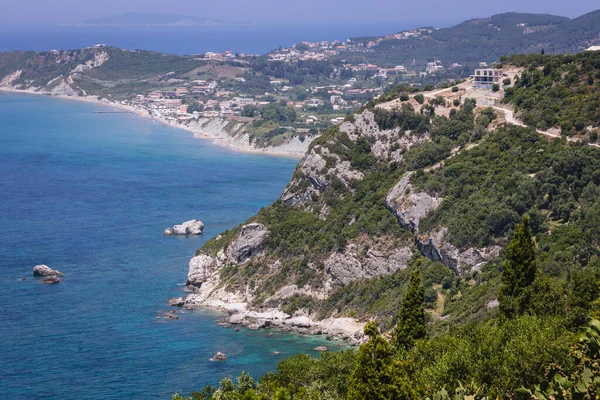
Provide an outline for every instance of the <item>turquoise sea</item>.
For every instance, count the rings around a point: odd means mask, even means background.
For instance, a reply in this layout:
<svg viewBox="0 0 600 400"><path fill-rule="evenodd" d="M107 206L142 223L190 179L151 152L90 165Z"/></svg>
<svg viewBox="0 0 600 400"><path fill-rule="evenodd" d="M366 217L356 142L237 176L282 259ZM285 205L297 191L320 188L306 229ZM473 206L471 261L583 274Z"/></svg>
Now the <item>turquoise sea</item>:
<svg viewBox="0 0 600 400"><path fill-rule="evenodd" d="M325 340L267 331L235 331L216 325L217 313L208 311L187 311L177 320L156 319L158 310L168 310L167 298L182 294L189 258L209 238L240 223L277 198L295 168L297 160L285 158L239 153L214 145L210 141L194 139L186 132L129 114L93 114L104 106L32 95L0 94L0 298L0 397L7 399L167 399L179 389L187 393L218 382L222 376L236 377L243 369L256 377L275 368L278 362L291 354L308 351ZM163 228L194 218L202 219L207 228L203 237L163 237ZM67 274L60 285L47 285L31 276L35 264L46 264ZM208 361L217 350L227 353L228 361L221 363Z"/></svg>

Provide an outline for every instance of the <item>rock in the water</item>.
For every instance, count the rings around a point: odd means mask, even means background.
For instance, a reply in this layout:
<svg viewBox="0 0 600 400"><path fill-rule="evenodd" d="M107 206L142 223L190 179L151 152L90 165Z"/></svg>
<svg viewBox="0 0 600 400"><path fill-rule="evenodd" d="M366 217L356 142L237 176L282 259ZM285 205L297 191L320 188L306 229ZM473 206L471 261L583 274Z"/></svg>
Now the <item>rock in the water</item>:
<svg viewBox="0 0 600 400"><path fill-rule="evenodd" d="M226 356L225 354L221 352L217 352L211 359L211 361L224 361L226 360Z"/></svg>
<svg viewBox="0 0 600 400"><path fill-rule="evenodd" d="M64 276L64 274L57 270L54 270L45 265L38 265L33 268L33 275L36 276L44 277L57 276Z"/></svg>
<svg viewBox="0 0 600 400"><path fill-rule="evenodd" d="M168 236L174 235L173 234L173 229L168 227L163 231L163 235Z"/></svg>
<svg viewBox="0 0 600 400"><path fill-rule="evenodd" d="M201 221L197 220L191 220L179 225L175 225L172 229L172 234L179 235L198 235L202 234L204 229L204 225Z"/></svg>
<svg viewBox="0 0 600 400"><path fill-rule="evenodd" d="M61 279L56 276L49 276L43 279L43 281L44 283L49 284L54 284L61 283L62 281Z"/></svg>
<svg viewBox="0 0 600 400"><path fill-rule="evenodd" d="M169 313L165 313L164 318L167 319L179 319L179 317L173 312L167 312Z"/></svg>
<svg viewBox="0 0 600 400"><path fill-rule="evenodd" d="M328 351L328 347L326 346L319 346L312 349L315 351L319 351L321 352Z"/></svg>
<svg viewBox="0 0 600 400"><path fill-rule="evenodd" d="M170 298L168 303L170 307L171 306L176 307L180 307L184 305L185 301L182 297L178 297L174 298Z"/></svg>

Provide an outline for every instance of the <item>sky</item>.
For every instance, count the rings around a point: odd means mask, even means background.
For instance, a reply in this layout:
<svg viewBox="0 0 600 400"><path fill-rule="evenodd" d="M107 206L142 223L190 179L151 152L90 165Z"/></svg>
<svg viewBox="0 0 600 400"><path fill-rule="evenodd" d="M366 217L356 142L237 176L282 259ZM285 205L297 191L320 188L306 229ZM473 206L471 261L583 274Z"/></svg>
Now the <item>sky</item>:
<svg viewBox="0 0 600 400"><path fill-rule="evenodd" d="M14 25L51 25L65 23L77 23L89 18L132 12L173 13L230 21L285 22L333 21L340 22L413 21L439 23L453 23L476 17L483 17L507 11L543 13L575 17L600 8L600 2L596 0L574 0L566 2L562 0L504 0L500 1L478 0L293 0L102 0L1 0L3 4L0 16L0 23Z"/></svg>

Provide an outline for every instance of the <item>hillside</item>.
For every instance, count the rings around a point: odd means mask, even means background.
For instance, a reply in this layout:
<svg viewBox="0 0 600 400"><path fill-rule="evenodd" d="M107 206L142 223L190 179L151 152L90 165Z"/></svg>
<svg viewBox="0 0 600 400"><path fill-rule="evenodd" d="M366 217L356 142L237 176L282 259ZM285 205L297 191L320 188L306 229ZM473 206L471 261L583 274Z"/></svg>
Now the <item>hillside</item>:
<svg viewBox="0 0 600 400"><path fill-rule="evenodd" d="M595 52L587 52L577 57L569 56L541 56L537 55L505 57L500 61L518 65L527 69L520 79L515 82L514 87L507 89L504 101L515 107L520 118L527 124L541 130L556 129L565 136L589 138L594 143L599 138L597 129L600 125L600 52Z"/></svg>
<svg viewBox="0 0 600 400"><path fill-rule="evenodd" d="M190 262L187 286L193 293L176 301L185 307L212 306L230 311L229 323L249 325L252 329L273 326L310 333L326 333L364 344L358 350L328 355L319 361L300 356L284 361L276 374L262 378L257 390L268 398L422 398L443 392L492 397L548 396L568 379L583 380L576 393L597 393L600 374L592 345L575 351L578 335L595 312L598 317L600 280L598 216L600 212L599 150L580 141L551 140L532 129L506 124L504 114L492 108L476 106L460 86L436 97L401 87L364 107L313 142L280 199L244 224L207 242ZM587 63L589 53L559 59L557 68L589 64L597 74L600 66ZM582 97L583 110L593 107L589 97ZM369 376L369 367L382 373ZM590 379L579 376L587 368ZM534 388L545 380L548 386ZM219 390L229 390L226 381ZM378 327L391 342L379 335Z"/></svg>
<svg viewBox="0 0 600 400"><path fill-rule="evenodd" d="M385 37L369 38L357 38L352 41L364 44L363 50L358 52L342 52L339 58L351 61L361 60L382 65L412 64L423 65L429 61L440 60L442 65L448 66L454 63L465 64L477 64L482 61L495 62L502 56L509 54L538 53L543 49L548 53L574 53L579 52L594 44L600 44L600 10L572 19L552 15L508 13L496 15L486 18L470 20L449 28L423 28L411 31L407 31ZM373 45L367 46L370 41Z"/></svg>

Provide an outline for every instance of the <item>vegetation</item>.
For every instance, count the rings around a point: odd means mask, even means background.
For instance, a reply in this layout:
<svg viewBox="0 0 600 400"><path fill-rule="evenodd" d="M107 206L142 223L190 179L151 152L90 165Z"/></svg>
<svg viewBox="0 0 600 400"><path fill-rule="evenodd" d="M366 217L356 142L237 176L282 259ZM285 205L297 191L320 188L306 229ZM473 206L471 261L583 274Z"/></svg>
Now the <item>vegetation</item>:
<svg viewBox="0 0 600 400"><path fill-rule="evenodd" d="M522 116L523 121L527 124L542 130L556 127L561 129L563 135L571 136L578 135L589 136L588 127L595 128L596 136L600 125L600 52L585 52L574 55L566 55L547 56L538 55L503 57L502 62L513 63L526 69L520 78L516 79L513 87L507 88L504 101L514 106Z"/></svg>
<svg viewBox="0 0 600 400"><path fill-rule="evenodd" d="M288 190L294 193L307 193L305 202L297 206L278 201L252 219L268 226L270 234L263 259L222 269L222 284L243 289L253 278L262 296L255 302L257 307L286 282L317 288L326 280L324 257L345 250L349 242L365 255L371 245L409 246L429 233L445 229L447 241L463 250L498 245L503 249L497 259L459 275L439 262L431 261L415 251L404 270L334 288L324 300L299 294L286 300L282 306L290 314L300 309L314 316L349 316L365 321L365 340L358 350L324 354L319 360L303 355L292 357L254 384L243 386L224 381L216 392L203 398L292 399L416 399L483 398L590 399L600 395L600 368L598 362L600 339L600 162L597 149L584 143L556 139L550 141L530 128L494 125L495 111L468 100L440 116L435 109L450 107L443 98L418 100L419 92L400 87L385 99L399 99L400 109L384 110L374 101L363 109L376 123L362 121L382 134L376 141L371 136L334 127L310 145L326 165L316 175L326 183L316 185L299 167ZM443 198L443 204L420 221L418 238L401 228L393 214L385 207L385 196L406 172L411 170L411 190ZM382 142L396 152L400 147L391 144L409 132L423 142L401 151L402 158L393 159L376 151ZM331 171L344 162L361 175L363 179L345 179ZM230 240L234 231L218 241L209 241L203 250L214 254ZM581 114L585 114L596 98L583 95ZM537 59L548 60L547 55L516 57L512 61ZM515 81L516 91L539 90ZM278 259L281 265L274 272L268 265ZM549 92L539 91L540 103L544 103ZM346 122L359 122L359 116L349 116Z"/></svg>
<svg viewBox="0 0 600 400"><path fill-rule="evenodd" d="M581 52L591 44L598 33L597 26L600 16L600 11L595 11L573 19L543 14L504 13L485 18L472 19L451 27L442 29L424 28L420 36L402 39L384 38L366 53L342 52L337 58L351 62L368 62L380 65L409 65L414 61L420 65L425 65L428 61L439 59L445 66L454 63L475 66L481 61L494 62L506 54L534 53L539 54L542 46L552 45L546 48L547 53L561 54ZM366 44L375 38L354 38L353 42ZM473 70L469 68L463 77Z"/></svg>

